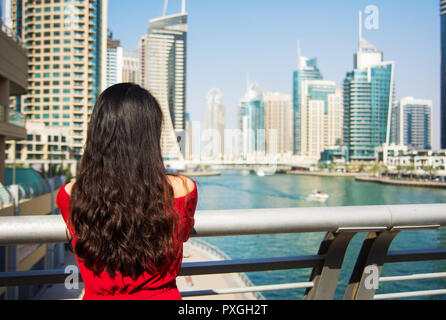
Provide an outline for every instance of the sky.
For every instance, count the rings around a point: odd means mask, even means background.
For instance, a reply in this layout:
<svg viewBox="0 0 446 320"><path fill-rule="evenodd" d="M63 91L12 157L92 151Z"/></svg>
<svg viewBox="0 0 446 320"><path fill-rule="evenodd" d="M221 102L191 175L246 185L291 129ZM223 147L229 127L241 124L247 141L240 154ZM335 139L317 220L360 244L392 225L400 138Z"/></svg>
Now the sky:
<svg viewBox="0 0 446 320"><path fill-rule="evenodd" d="M358 12L363 11L364 22L370 14L365 13L367 6L374 5L378 10L376 29L363 27L363 37L384 53L384 60L395 62L396 99L411 96L420 99L433 100L433 148L439 149L440 68L441 60L439 0L217 0L188 0L186 9L188 16L186 109L193 121L204 121L207 91L216 86L223 91L226 116L226 128L238 128L238 105L246 90L248 79L259 84L265 92L279 92L292 94L292 75L297 66L297 44L300 40L302 55L310 58L316 57L325 80L335 81L340 89L346 73L353 69L353 56L358 46ZM136 49L140 37L148 31L148 21L162 15L165 0L109 0L108 25L115 39L119 39L125 49ZM167 14L179 13L181 9L181 0L169 0Z"/></svg>

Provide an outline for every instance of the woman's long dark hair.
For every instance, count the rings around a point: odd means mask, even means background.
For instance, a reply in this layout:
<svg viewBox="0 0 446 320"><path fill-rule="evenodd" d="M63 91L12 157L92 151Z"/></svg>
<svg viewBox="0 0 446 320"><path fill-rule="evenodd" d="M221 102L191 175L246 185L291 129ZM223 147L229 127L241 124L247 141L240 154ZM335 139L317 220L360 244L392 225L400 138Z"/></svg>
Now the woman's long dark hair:
<svg viewBox="0 0 446 320"><path fill-rule="evenodd" d="M162 111L156 99L146 90L135 84L123 83L108 88L98 98L89 124L86 145L80 165L80 170L72 190L70 210L70 222L75 232L73 236L77 238L74 250L78 257L82 259L86 267L98 274L105 270L113 277L119 272L124 276L129 276L135 279L144 272L163 272L176 257L177 251L174 238L179 229L180 219L175 211L173 190L168 181L162 157L161 146Z"/></svg>

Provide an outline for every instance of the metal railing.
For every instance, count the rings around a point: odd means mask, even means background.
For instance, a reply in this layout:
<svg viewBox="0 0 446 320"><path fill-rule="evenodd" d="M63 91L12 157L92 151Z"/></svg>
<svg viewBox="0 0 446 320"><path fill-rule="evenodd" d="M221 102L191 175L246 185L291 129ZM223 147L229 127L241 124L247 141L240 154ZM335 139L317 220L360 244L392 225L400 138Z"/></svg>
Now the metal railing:
<svg viewBox="0 0 446 320"><path fill-rule="evenodd" d="M310 268L312 272L308 281L219 290L215 288L203 291L187 292L187 296L197 296L211 294L225 294L241 292L253 292L301 288L305 289L304 299L333 299L339 283L339 277L347 248L354 235L363 232L367 233L358 255L344 294L345 300L370 299L391 299L418 296L446 294L446 290L426 290L375 295L376 287L370 287L368 269L374 266L379 282L400 281L445 277L445 272L389 277L381 277L382 268L386 263L446 260L446 248L434 249L388 251L393 239L400 233L409 230L435 229L446 226L446 204L424 204L422 205L398 205L265 209L210 211L197 211L195 219L195 225L191 237L204 237L265 234L325 232L325 236L320 244L318 252L312 255L269 258L229 259L214 261L183 263L180 275L195 275L233 273ZM43 244L67 242L67 232L65 224L60 215L51 216L28 216L0 217L0 246L39 243ZM69 274L62 270L41 270L43 271L8 272L0 273L0 286L13 286L63 283Z"/></svg>
<svg viewBox="0 0 446 320"><path fill-rule="evenodd" d="M20 127L25 127L26 123L26 120L25 115L15 110L10 109L9 112L9 123Z"/></svg>
<svg viewBox="0 0 446 320"><path fill-rule="evenodd" d="M213 256L215 256L222 260L232 260L229 256L218 248L200 239L194 238L196 239L190 239L191 244L207 252ZM239 279L243 282L245 286L244 288L250 288L255 287L251 280L247 277L245 273L239 273L238 275ZM252 292L253 296L258 300L265 300L265 298L260 292L252 291L246 291L248 292ZM196 291L187 292L183 292L181 293L183 297L189 296L189 294L192 296L196 296ZM215 294L213 290L209 290L205 291L201 291L203 295L208 294ZM231 292L234 292L235 289L230 289ZM224 290L228 292L228 289Z"/></svg>

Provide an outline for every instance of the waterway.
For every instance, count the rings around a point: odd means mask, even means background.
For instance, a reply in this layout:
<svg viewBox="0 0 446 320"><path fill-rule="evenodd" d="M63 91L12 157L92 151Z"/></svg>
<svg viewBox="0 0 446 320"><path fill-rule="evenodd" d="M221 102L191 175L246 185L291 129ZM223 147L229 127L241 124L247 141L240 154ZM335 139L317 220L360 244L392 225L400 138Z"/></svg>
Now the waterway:
<svg viewBox="0 0 446 320"><path fill-rule="evenodd" d="M328 206L327 207L339 206L446 203L446 190L440 189L395 186L355 181L355 178L349 178L288 175L276 175L260 177L254 174L243 175L236 171L224 171L222 176L193 178L198 182L199 199L197 209L205 210L306 207ZM325 233L304 233L302 234L287 234L219 237L211 237L203 239L221 249L233 259L288 256L317 254L320 242ZM435 230L413 231L403 231L393 240L390 250L441 248L446 247L446 227ZM290 270L246 273L255 285L308 281L311 269ZM384 265L382 276L401 275L420 273L446 272L446 261L425 261L427 262L394 263ZM403 281L392 283L380 283L377 294L394 292L441 289L446 288L446 279L436 279ZM358 233L351 242L347 250L335 298L341 300L347 284L357 256L366 233ZM262 293L268 299L302 299L305 289L296 289ZM307 201L307 196L315 189L328 193L331 197L324 203ZM446 296L433 296L431 297L419 297L416 299L445 299Z"/></svg>

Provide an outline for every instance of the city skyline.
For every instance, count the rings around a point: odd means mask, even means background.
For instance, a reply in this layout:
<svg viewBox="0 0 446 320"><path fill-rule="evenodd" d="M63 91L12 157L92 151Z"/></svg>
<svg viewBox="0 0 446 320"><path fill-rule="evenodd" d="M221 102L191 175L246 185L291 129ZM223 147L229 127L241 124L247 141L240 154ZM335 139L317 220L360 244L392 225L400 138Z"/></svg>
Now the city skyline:
<svg viewBox="0 0 446 320"><path fill-rule="evenodd" d="M344 1L342 5L320 0L311 3L282 1L275 2L257 1L255 6L249 1L237 4L233 1L206 3L191 0L186 4L189 16L187 108L192 120L204 121L205 96L207 91L214 86L222 90L227 108L227 128L238 128L237 112L238 101L246 90L245 76L248 71L252 79L257 82L266 90L292 94L292 72L297 68L297 40L301 41L302 55L317 58L320 69L324 71L324 78L336 81L337 87L341 88L345 72L351 69L352 55L358 46L357 23L357 14L371 4L366 1ZM364 28L364 37L385 53L384 60L395 60L396 68L395 80L397 100L407 95L433 100L433 149L439 148L440 54L439 1L405 3L401 1L374 1L374 5L379 9L379 26L377 30ZM138 38L145 28L140 26L146 25L148 20L161 15L163 11L163 1L153 1L149 3L133 0L134 5L123 8L115 1L110 1L109 16L109 26L126 49L136 47ZM180 11L181 1L170 1L166 14ZM119 22L131 15L133 23L127 27ZM231 14L231 24L223 23ZM421 25L412 23L417 20L426 21ZM310 9L313 14L304 16ZM337 28L326 28L331 24ZM419 51L412 48L424 48ZM255 22L258 17L262 22Z"/></svg>

